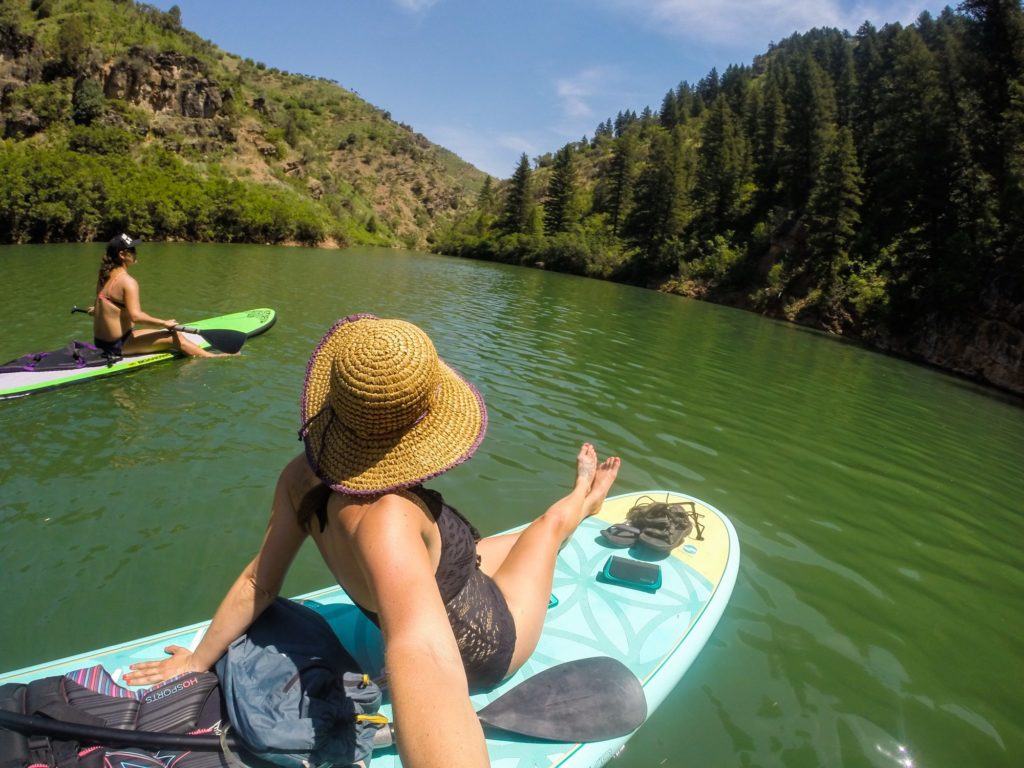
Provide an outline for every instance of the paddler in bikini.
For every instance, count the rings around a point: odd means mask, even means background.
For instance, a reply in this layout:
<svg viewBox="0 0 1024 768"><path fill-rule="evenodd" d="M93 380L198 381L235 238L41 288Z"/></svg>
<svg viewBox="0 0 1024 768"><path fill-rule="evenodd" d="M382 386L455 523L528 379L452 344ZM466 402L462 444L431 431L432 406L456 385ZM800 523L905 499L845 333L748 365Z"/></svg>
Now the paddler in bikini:
<svg viewBox="0 0 1024 768"><path fill-rule="evenodd" d="M156 352L176 351L194 357L219 357L225 355L208 352L189 340L185 334L173 328L178 324L176 319L158 319L141 310L138 282L128 273L128 267L137 262L136 247L139 241L121 233L108 242L98 275L96 304L87 310L94 318L94 345L112 357L130 356ZM136 330L137 325L150 330Z"/></svg>

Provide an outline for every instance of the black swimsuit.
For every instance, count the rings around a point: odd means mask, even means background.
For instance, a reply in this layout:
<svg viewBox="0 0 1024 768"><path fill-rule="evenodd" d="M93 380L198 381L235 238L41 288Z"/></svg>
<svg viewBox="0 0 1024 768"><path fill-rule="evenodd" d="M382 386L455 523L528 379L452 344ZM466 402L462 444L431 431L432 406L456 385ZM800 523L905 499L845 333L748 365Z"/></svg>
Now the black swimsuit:
<svg viewBox="0 0 1024 768"><path fill-rule="evenodd" d="M104 340L94 336L94 345L109 356L123 357L123 346L126 341L132 337L132 330L129 330L120 337L111 341Z"/></svg>
<svg viewBox="0 0 1024 768"><path fill-rule="evenodd" d="M515 646L516 632L514 621L504 597L492 579L480 570L476 544L480 537L478 532L457 510L445 503L441 494L418 485L408 490L424 503L437 523L442 543L441 555L435 577L465 668L470 688L493 687L502 681L508 672ZM318 506L317 513L321 531L327 526L326 509ZM356 604L369 619L379 625L378 615Z"/></svg>

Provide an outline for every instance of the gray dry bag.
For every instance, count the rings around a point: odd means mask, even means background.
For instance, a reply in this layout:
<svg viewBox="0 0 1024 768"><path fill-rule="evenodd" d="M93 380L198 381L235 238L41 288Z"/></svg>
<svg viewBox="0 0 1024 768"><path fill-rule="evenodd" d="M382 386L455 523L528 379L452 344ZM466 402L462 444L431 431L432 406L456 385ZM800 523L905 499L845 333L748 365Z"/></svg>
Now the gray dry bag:
<svg viewBox="0 0 1024 768"><path fill-rule="evenodd" d="M258 757L287 768L309 768L313 766L346 766L369 762L374 733L387 719L375 715L381 703L380 687L361 673L324 618L308 607L279 597L254 623L247 634L233 642L216 666L230 722L241 741Z"/></svg>

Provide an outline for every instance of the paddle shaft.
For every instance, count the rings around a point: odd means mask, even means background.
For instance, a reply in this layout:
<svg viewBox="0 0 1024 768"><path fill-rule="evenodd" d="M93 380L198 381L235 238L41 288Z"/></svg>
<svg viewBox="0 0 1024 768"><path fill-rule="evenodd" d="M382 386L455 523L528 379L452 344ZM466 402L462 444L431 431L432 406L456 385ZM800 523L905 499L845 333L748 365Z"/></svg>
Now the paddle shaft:
<svg viewBox="0 0 1024 768"><path fill-rule="evenodd" d="M182 325L175 325L168 329L176 331L190 333L198 335L202 335L203 331L199 329L191 327L187 327ZM78 313L90 315L91 313L87 310L74 305L71 310L72 314Z"/></svg>
<svg viewBox="0 0 1024 768"><path fill-rule="evenodd" d="M175 325L167 330L198 335L213 347L225 352L234 353L239 351L247 338L246 334L240 331L224 329L202 329L180 325ZM82 309L76 305L71 309L72 314L78 313L89 314L88 310Z"/></svg>
<svg viewBox="0 0 1024 768"><path fill-rule="evenodd" d="M40 735L114 747L116 746L213 752L220 752L223 747L220 736L176 734L146 731L131 731L113 728L77 724L39 716L32 716L0 710L0 727L30 735ZM232 750L245 748L234 736L226 736L227 746Z"/></svg>

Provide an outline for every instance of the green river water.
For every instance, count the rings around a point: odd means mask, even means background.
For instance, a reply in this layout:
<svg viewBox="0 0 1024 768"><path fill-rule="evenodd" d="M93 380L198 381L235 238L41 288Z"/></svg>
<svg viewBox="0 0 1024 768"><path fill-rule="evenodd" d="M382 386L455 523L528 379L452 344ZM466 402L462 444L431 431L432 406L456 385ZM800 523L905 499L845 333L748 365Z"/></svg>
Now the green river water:
<svg viewBox="0 0 1024 768"><path fill-rule="evenodd" d="M322 333L339 317L361 311L410 319L428 331L442 355L480 387L490 408L489 434L473 460L435 482L487 535L527 521L568 488L575 452L583 439L624 458L617 491L671 487L700 497L729 514L740 536L743 563L731 602L711 640L684 680L613 764L622 768L669 766L1024 766L1024 470L1024 412L1019 402L955 378L751 314L625 286L519 268L388 250L329 251L253 246L145 245L136 268L146 310L185 321L260 306L278 310L278 325L231 360L178 362L0 404L0 670L8 670L205 619L260 543L277 471L297 450L298 400L306 359ZM77 245L1 247L0 361L91 335L88 318L67 314L71 304L90 304L101 248ZM294 594L327 585L329 576L310 546L292 569L284 592Z"/></svg>

